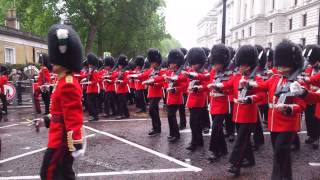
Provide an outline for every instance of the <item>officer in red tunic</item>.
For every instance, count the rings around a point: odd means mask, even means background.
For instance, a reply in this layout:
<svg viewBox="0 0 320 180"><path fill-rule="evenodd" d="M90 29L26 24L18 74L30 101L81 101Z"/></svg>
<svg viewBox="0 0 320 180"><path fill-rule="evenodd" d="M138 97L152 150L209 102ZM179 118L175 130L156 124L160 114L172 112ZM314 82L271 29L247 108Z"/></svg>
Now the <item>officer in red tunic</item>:
<svg viewBox="0 0 320 180"><path fill-rule="evenodd" d="M230 158L231 167L227 171L237 176L240 174L240 168L245 166L247 167L255 165L255 160L254 155L252 149L251 141L250 137L256 125L258 108L256 103L261 100L261 96L254 90L250 89L243 85L242 86L242 81L245 81L250 78L259 79L256 77L250 77L258 61L258 54L254 46L249 45L245 45L240 47L236 55L235 60L236 65L239 67L239 73L235 74L229 81L224 82L215 84L214 87L224 91L228 90L232 90L234 97L233 120L236 124L236 127L238 135L235 142Z"/></svg>
<svg viewBox="0 0 320 180"><path fill-rule="evenodd" d="M72 167L74 158L84 153L83 150L83 136L82 132L83 124L83 115L81 99L82 94L80 85L76 78L71 74L74 72L80 72L81 68L82 52L82 48L79 36L77 34L71 27L64 25L54 25L49 29L48 40L48 47L50 60L53 64L53 72L58 74L58 80L55 85L51 98L50 113L51 115L50 122L45 125L49 125L48 148L45 153L41 168L40 177L44 180L71 179L75 179L75 174Z"/></svg>
<svg viewBox="0 0 320 180"><path fill-rule="evenodd" d="M150 105L149 106L149 114L151 118L152 122L152 128L147 135L151 136L155 136L160 134L161 132L161 122L159 112L159 103L161 99L163 96L163 83L156 83L154 82L154 78L158 76L162 76L165 72L161 69L162 57L159 50L157 49L152 48L148 50L147 57L150 64L150 68L142 73L140 74L135 75L131 75L128 77L136 78L140 80L144 80L142 84L148 86L148 89L147 96L149 100Z"/></svg>
<svg viewBox="0 0 320 180"><path fill-rule="evenodd" d="M89 121L97 121L99 118L98 113L99 115L98 106L98 96L100 92L100 84L99 86L100 75L98 71L97 70L98 63L99 61L97 57L97 56L92 53L89 53L87 57L87 58L89 69L88 73L86 74L86 78L82 80L81 81L81 82L87 84L86 94L87 94L88 111L90 116Z"/></svg>
<svg viewBox="0 0 320 180"><path fill-rule="evenodd" d="M227 116L229 111L228 100L228 92L217 91L213 88L214 84L224 82L229 80L230 78L227 67L230 62L230 55L229 50L226 46L222 44L212 46L211 53L210 61L214 66L211 72L210 79L210 84L207 86L211 89L210 96L210 113L212 117L212 129L210 143L210 147L209 149L212 153L208 159L212 162L216 161L222 156L227 154L227 147L223 131L223 124L224 120L227 120Z"/></svg>
<svg viewBox="0 0 320 180"><path fill-rule="evenodd" d="M128 74L129 76L127 69L128 63L128 59L126 55L120 55L118 58L118 65L117 76L115 80L115 91L116 91L119 108L118 110L119 112L119 117L116 119L125 119L130 117L128 106L127 102L128 102L127 96L130 91L128 83Z"/></svg>
<svg viewBox="0 0 320 180"><path fill-rule="evenodd" d="M6 93L4 87L5 83L6 85L8 81L7 68L3 66L0 66L0 97L2 104L2 109L1 113L6 114L7 114L7 102Z"/></svg>
<svg viewBox="0 0 320 180"><path fill-rule="evenodd" d="M146 102L144 94L145 88L145 87L146 86L142 85L142 81L138 79L133 79L135 84L136 96L136 105L138 109L139 107L139 111L136 112L139 113L145 113L146 111ZM144 63L145 59L143 56L136 56L134 62L136 66L135 71L135 73L139 74L142 73L143 69L141 68L145 67Z"/></svg>
<svg viewBox="0 0 320 180"><path fill-rule="evenodd" d="M207 105L207 95L208 97L207 85L209 78L204 78L204 74L207 73L203 70L204 66L207 57L205 53L202 48L191 48L188 53L186 58L192 68L188 72L183 73L189 77L188 82L188 93L186 105L189 109L190 113L190 122L189 120L192 136L190 145L186 149L192 152L196 150L199 147L203 147L203 137L202 133L204 116L208 116Z"/></svg>
<svg viewBox="0 0 320 180"><path fill-rule="evenodd" d="M180 135L178 123L177 122L176 113L181 105L183 104L184 98L183 100L183 95L185 87L186 77L178 71L180 67L184 62L184 56L182 52L178 49L171 49L168 55L168 62L169 68L168 68L163 76L159 76L154 78L154 83L158 83L166 81L168 82L167 95L167 109L168 113L167 114L170 132L168 139L169 142L175 142L180 139Z"/></svg>
<svg viewBox="0 0 320 180"><path fill-rule="evenodd" d="M268 128L271 132L271 139L274 153L273 156L273 165L272 178L273 180L284 179L292 179L291 156L291 151L290 147L297 133L300 129L301 115L307 105L301 98L294 96L283 98L284 93L278 94L282 91L283 87L287 87L288 77L301 69L304 61L300 47L288 40L284 40L275 47L274 65L278 70L278 75L274 75L268 81L257 83L257 89L268 91L269 97L269 105ZM253 82L252 86L256 86ZM281 99L281 95L283 94Z"/></svg>
<svg viewBox="0 0 320 180"><path fill-rule="evenodd" d="M114 63L114 59L112 56L108 56L104 58L105 69L105 73L104 73L101 78L104 80L102 80L104 88L106 92L104 99L104 107L105 117L116 116L118 111L116 95L115 90L115 86L114 81L116 77L116 72L114 71L113 70L115 62ZM111 115L110 113L111 110Z"/></svg>
<svg viewBox="0 0 320 180"><path fill-rule="evenodd" d="M41 53L39 57L39 62L41 65L41 66L37 82L40 89L42 99L44 103L45 107L45 114L49 114L50 98L51 94L50 90L51 78L50 72L51 68L48 55L44 53Z"/></svg>

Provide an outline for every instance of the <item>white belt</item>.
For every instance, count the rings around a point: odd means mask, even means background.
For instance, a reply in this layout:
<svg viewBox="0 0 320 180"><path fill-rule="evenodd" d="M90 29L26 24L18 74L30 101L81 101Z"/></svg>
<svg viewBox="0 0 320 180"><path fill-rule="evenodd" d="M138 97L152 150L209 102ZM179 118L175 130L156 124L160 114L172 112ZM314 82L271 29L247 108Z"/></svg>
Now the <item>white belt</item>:
<svg viewBox="0 0 320 180"><path fill-rule="evenodd" d="M214 97L218 97L227 96L224 94L220 93L210 92L210 96Z"/></svg>

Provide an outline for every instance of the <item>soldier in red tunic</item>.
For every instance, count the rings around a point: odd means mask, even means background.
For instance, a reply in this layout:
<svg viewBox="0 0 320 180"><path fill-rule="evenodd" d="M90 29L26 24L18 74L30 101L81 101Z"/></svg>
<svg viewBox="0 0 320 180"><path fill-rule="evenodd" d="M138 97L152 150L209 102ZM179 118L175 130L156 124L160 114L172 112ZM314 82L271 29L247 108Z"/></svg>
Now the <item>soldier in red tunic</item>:
<svg viewBox="0 0 320 180"><path fill-rule="evenodd" d="M50 88L51 80L50 69L51 71L51 66L50 64L48 55L44 53L41 53L39 59L39 63L41 64L41 68L39 74L37 82L39 87L40 93L41 91L41 96L45 106L45 114L49 114L50 99L51 93Z"/></svg>
<svg viewBox="0 0 320 180"><path fill-rule="evenodd" d="M275 47L274 65L278 70L278 74L274 75L266 81L258 83L252 83L252 86L257 86L257 89L268 91L269 97L269 105L268 128L271 133L271 139L274 153L273 156L273 165L272 178L273 180L284 179L292 179L291 154L291 145L297 133L300 129L301 115L307 105L301 98L294 96L285 97L286 93L285 89L292 80L288 78L299 72L303 65L303 59L301 50L299 46L287 40L284 40Z"/></svg>
<svg viewBox="0 0 320 180"><path fill-rule="evenodd" d="M75 179L75 174L72 167L74 158L84 153L83 146L83 115L81 99L82 93L80 85L77 79L73 76L73 72L81 72L82 48L79 36L72 28L66 25L53 25L50 29L48 35L48 47L50 60L53 64L53 72L58 75L58 79L56 83L51 97L50 114L50 119L48 122L48 118L44 118L47 126L49 126L48 144L48 148L45 153L41 168L40 177L44 180L71 179Z"/></svg>
<svg viewBox="0 0 320 180"><path fill-rule="evenodd" d="M230 158L231 167L227 170L237 176L240 174L240 168L246 166L246 167L255 165L255 160L250 138L253 131L256 125L258 108L256 103L260 101L261 97L258 92L252 89L247 88L246 86L242 85L242 81L246 81L247 79L252 78L258 80L258 78L254 76L252 77L252 73L257 64L258 56L256 49L250 45L243 45L238 51L235 58L235 62L239 69L239 73L235 74L231 79L225 82L215 84L213 87L223 91L232 90L234 97L233 120L235 122L238 135L235 142Z"/></svg>
<svg viewBox="0 0 320 180"><path fill-rule="evenodd" d="M224 82L230 79L227 68L230 62L230 54L229 50L226 46L222 44L217 44L219 45L214 45L211 51L211 55L210 60L214 66L211 72L210 79L210 84L207 86L211 89L210 96L210 113L212 117L212 129L210 143L210 147L209 149L212 153L208 159L212 162L216 161L222 156L226 155L228 151L227 152L227 147L223 131L223 121L227 120L227 116L229 111L228 100L228 92L217 91L213 88L214 84Z"/></svg>
<svg viewBox="0 0 320 180"><path fill-rule="evenodd" d="M146 111L146 102L144 94L145 88L145 87L146 86L142 85L142 81L138 79L134 79L135 86L136 92L136 105L138 109L139 107L139 111L136 112L139 113L145 113ZM135 59L135 63L136 67L135 69L135 73L142 73L143 69L141 68L145 67L144 63L145 60L143 56L137 56Z"/></svg>

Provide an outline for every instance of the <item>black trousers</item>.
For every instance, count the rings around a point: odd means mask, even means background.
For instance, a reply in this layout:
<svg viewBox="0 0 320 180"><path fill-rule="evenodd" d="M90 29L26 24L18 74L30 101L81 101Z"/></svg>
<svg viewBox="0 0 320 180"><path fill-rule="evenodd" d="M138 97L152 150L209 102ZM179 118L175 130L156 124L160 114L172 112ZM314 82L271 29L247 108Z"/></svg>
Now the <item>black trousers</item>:
<svg viewBox="0 0 320 180"><path fill-rule="evenodd" d="M89 115L94 117L95 118L99 117L98 116L98 93L87 93L87 97L88 109Z"/></svg>
<svg viewBox="0 0 320 180"><path fill-rule="evenodd" d="M254 129L256 124L254 123L236 123L237 135L233 149L229 160L231 164L232 164L235 166L240 167L240 164L243 159L247 159L250 162L255 162L254 153L253 153L251 141L250 136Z"/></svg>
<svg viewBox="0 0 320 180"><path fill-rule="evenodd" d="M176 114L180 106L181 105L167 105L167 109L168 111L167 115L169 126L170 134L168 135L175 137L180 137L179 127L177 121Z"/></svg>
<svg viewBox="0 0 320 180"><path fill-rule="evenodd" d="M315 105L308 105L305 111L305 118L307 131L307 135L310 137L314 139L318 139L320 135L320 121L316 118L314 114L315 114Z"/></svg>
<svg viewBox="0 0 320 180"><path fill-rule="evenodd" d="M142 111L146 111L146 102L144 94L144 90L137 90L136 93L136 107L142 110Z"/></svg>
<svg viewBox="0 0 320 180"><path fill-rule="evenodd" d="M179 122L180 126L181 127L186 127L186 122L187 124L186 120L185 107L185 105L187 97L184 93L183 95L184 101L183 101L184 103L179 106L179 110L180 124Z"/></svg>
<svg viewBox="0 0 320 180"><path fill-rule="evenodd" d="M260 145L264 144L264 137L263 130L260 118L259 118L258 116L257 121L253 134L253 140L255 145ZM257 115L259 116L259 114Z"/></svg>
<svg viewBox="0 0 320 180"><path fill-rule="evenodd" d="M98 95L98 112L101 113L102 113L103 109L104 101L105 93L104 89L103 91L102 89Z"/></svg>
<svg viewBox="0 0 320 180"><path fill-rule="evenodd" d="M74 160L71 154L68 150L67 146L61 146L60 148L54 149L48 148L45 153L41 167L40 174L41 179L44 180L75 180L75 174L72 167L73 166L73 162Z"/></svg>
<svg viewBox="0 0 320 180"><path fill-rule="evenodd" d="M291 156L291 150L290 148L293 140L296 134L296 132L271 132L271 138L273 149L273 163L272 180L281 180L286 179L291 180L292 178Z"/></svg>
<svg viewBox="0 0 320 180"><path fill-rule="evenodd" d="M232 120L233 108L233 102L230 102L230 113L228 113L225 119L225 126L227 135L234 135L235 131L235 124Z"/></svg>
<svg viewBox="0 0 320 180"><path fill-rule="evenodd" d="M127 98L129 102L130 106L131 105L135 103L135 89L131 88L130 87L130 91L127 95Z"/></svg>
<svg viewBox="0 0 320 180"><path fill-rule="evenodd" d="M21 82L17 82L17 84L15 85L17 92L17 99L18 105L22 105L22 91Z"/></svg>
<svg viewBox="0 0 320 180"><path fill-rule="evenodd" d="M87 94L84 90L83 93L82 102L83 104L85 112L86 111L88 110L88 103Z"/></svg>
<svg viewBox="0 0 320 180"><path fill-rule="evenodd" d="M116 113L117 115L117 111L118 107L116 106L117 104L117 96L115 92L116 91L109 91L105 93L104 100L104 113L108 115L110 115L110 111L111 109L111 114L115 115Z"/></svg>
<svg viewBox="0 0 320 180"><path fill-rule="evenodd" d="M202 129L206 129L204 128L210 129L210 120L209 113L207 107L203 108L201 110L201 118L202 122L201 120L201 125Z"/></svg>
<svg viewBox="0 0 320 180"><path fill-rule="evenodd" d="M209 150L217 156L221 155L219 154L227 153L227 146L224 135L223 128L223 122L227 115L226 114L222 114L220 115L212 115L212 127L210 143Z"/></svg>
<svg viewBox="0 0 320 180"><path fill-rule="evenodd" d="M151 116L153 130L161 132L161 122L159 112L159 103L161 99L160 97L158 98L150 98L149 101L150 103L149 108L149 112L150 118Z"/></svg>
<svg viewBox="0 0 320 180"><path fill-rule="evenodd" d="M6 112L7 112L7 100L6 95L2 94L0 94L0 98L2 103L2 110Z"/></svg>
<svg viewBox="0 0 320 180"><path fill-rule="evenodd" d="M262 121L267 122L268 120L268 113L269 105L267 104L263 104L265 105L261 105L258 107L261 113L261 115L265 118L262 120L261 118L260 122L264 122Z"/></svg>
<svg viewBox="0 0 320 180"><path fill-rule="evenodd" d="M203 142L202 127L202 119L204 111L202 110L205 108L191 108L190 110L189 108L190 114L190 118L189 122L191 130L192 135L191 144L191 145L196 146L203 146Z"/></svg>
<svg viewBox="0 0 320 180"><path fill-rule="evenodd" d="M49 114L50 103L50 99L51 93L48 91L44 92L41 92L41 96L45 106L45 114Z"/></svg>
<svg viewBox="0 0 320 180"><path fill-rule="evenodd" d="M128 116L130 116L127 103L128 102L127 99L127 94L125 93L121 94L117 94L118 97L117 98L119 103L119 107L118 111L120 116L130 117Z"/></svg>

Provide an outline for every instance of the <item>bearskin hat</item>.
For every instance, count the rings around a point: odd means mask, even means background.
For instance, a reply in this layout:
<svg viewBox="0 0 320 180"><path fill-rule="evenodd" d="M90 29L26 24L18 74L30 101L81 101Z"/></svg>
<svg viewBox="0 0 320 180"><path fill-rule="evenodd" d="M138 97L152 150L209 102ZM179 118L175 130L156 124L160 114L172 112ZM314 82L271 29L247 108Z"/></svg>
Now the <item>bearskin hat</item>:
<svg viewBox="0 0 320 180"><path fill-rule="evenodd" d="M258 59L258 65L262 68L264 68L267 62L267 59L265 49L260 45L255 45L256 51L257 49L258 57L259 58L261 51L262 53L262 57L261 55L260 59Z"/></svg>
<svg viewBox="0 0 320 180"><path fill-rule="evenodd" d="M106 66L113 67L115 63L114 58L112 56L108 56L104 58L104 65Z"/></svg>
<svg viewBox="0 0 320 180"><path fill-rule="evenodd" d="M52 67L50 63L48 54L44 53L41 53L39 56L39 64L40 64L46 67L50 70L52 69Z"/></svg>
<svg viewBox="0 0 320 180"><path fill-rule="evenodd" d="M267 62L272 62L273 63L274 56L274 52L273 49L268 47L269 48L265 48Z"/></svg>
<svg viewBox="0 0 320 180"><path fill-rule="evenodd" d="M235 62L236 66L244 65L248 65L253 69L257 64L258 59L258 55L257 51L255 47L251 45L242 45L238 50L235 56Z"/></svg>
<svg viewBox="0 0 320 180"><path fill-rule="evenodd" d="M89 61L85 60L82 62L82 66L88 66L88 62Z"/></svg>
<svg viewBox="0 0 320 180"><path fill-rule="evenodd" d="M144 59L144 57L139 55L140 56L136 56L134 62L135 65L140 67L144 66L145 57Z"/></svg>
<svg viewBox="0 0 320 180"><path fill-rule="evenodd" d="M189 50L186 58L190 65L201 64L199 65L204 65L205 61L206 61L207 57L203 49L199 47L194 47Z"/></svg>
<svg viewBox="0 0 320 180"><path fill-rule="evenodd" d="M0 68L0 73L6 75L8 74L8 70L6 66L1 65Z"/></svg>
<svg viewBox="0 0 320 180"><path fill-rule="evenodd" d="M127 58L128 60L127 56L122 54L122 56L121 54L118 58L118 65L127 66L128 64Z"/></svg>
<svg viewBox="0 0 320 180"><path fill-rule="evenodd" d="M168 55L168 62L166 63L171 64L178 64L176 65L181 66L184 62L184 56L182 52L181 53L180 49L174 49L170 50L170 51Z"/></svg>
<svg viewBox="0 0 320 180"><path fill-rule="evenodd" d="M316 63L318 61L320 61L320 46L315 44L314 45L310 45L306 46L306 51L304 55L307 59L308 58L309 63L312 65ZM311 50L312 50L311 54L309 54ZM307 56L310 55L309 57Z"/></svg>
<svg viewBox="0 0 320 180"><path fill-rule="evenodd" d="M214 45L211 50L210 62L212 64L222 64L226 67L230 62L230 53L228 47L227 47L223 44L216 44L218 45Z"/></svg>
<svg viewBox="0 0 320 180"><path fill-rule="evenodd" d="M156 63L161 64L162 60L162 58L161 54L159 50L154 48L150 48L147 53L147 57L149 62L152 63Z"/></svg>
<svg viewBox="0 0 320 180"><path fill-rule="evenodd" d="M210 54L210 49L206 47L202 47L203 51L204 51L206 56L208 57Z"/></svg>
<svg viewBox="0 0 320 180"><path fill-rule="evenodd" d="M48 34L48 49L49 53L50 61L54 64L60 65L70 70L75 72L79 72L82 68L82 58L83 60L82 51L82 45L79 37L77 33L69 26L60 24L58 24L51 26L51 27Z"/></svg>
<svg viewBox="0 0 320 180"><path fill-rule="evenodd" d="M87 60L88 64L93 66L98 67L99 63L99 59L98 58L95 54L91 53L90 52L87 56Z"/></svg>
<svg viewBox="0 0 320 180"><path fill-rule="evenodd" d="M302 51L300 47L296 44L288 40L284 40L278 44L275 49L274 56L274 66L276 67L281 66L294 68L292 69L295 70L302 67L304 62L304 58L302 56Z"/></svg>
<svg viewBox="0 0 320 180"><path fill-rule="evenodd" d="M186 48L180 48L180 51L185 55L183 56L187 55L188 51Z"/></svg>

